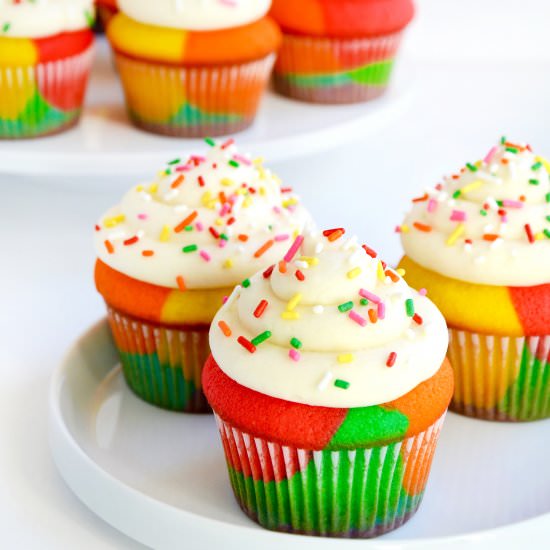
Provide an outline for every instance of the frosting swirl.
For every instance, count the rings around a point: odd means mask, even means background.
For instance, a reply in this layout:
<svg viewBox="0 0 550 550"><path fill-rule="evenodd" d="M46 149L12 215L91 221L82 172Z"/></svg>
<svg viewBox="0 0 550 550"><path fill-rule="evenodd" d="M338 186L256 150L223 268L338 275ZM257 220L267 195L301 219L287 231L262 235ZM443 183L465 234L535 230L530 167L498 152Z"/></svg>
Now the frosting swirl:
<svg viewBox="0 0 550 550"><path fill-rule="evenodd" d="M0 0L0 36L14 37L37 38L54 35L62 32L77 31L90 27L94 19L94 13L93 0Z"/></svg>
<svg viewBox="0 0 550 550"><path fill-rule="evenodd" d="M436 373L445 357L448 339L445 321L437 309L427 298L410 288L398 274L384 265L370 249L359 246L354 238L344 239L342 230L334 230L323 236L308 234L302 243L300 236L282 262L263 273L259 273L238 287L215 317L210 333L211 351L218 365L229 377L246 387L271 396L303 404L332 407L363 407L385 403L401 397Z"/></svg>
<svg viewBox="0 0 550 550"><path fill-rule="evenodd" d="M503 138L499 144L492 148L483 160L467 164L459 173L447 178L443 182L416 199L402 226L398 228L406 254L418 264L449 277L473 283L506 286L529 286L548 283L550 278L550 164L544 159L534 154L527 145L511 143Z"/></svg>
<svg viewBox="0 0 550 550"><path fill-rule="evenodd" d="M133 278L153 284L171 288L217 288L234 285L255 271L276 261L284 252L292 238L310 223L310 217L290 189L282 187L278 178L262 166L260 159L252 161L246 156L239 154L231 139L221 145L207 139L211 146L206 156L193 156L185 162L180 159L172 160L152 183L135 187L124 196L121 203L108 211L96 227L95 244L98 257L112 268Z"/></svg>
<svg viewBox="0 0 550 550"><path fill-rule="evenodd" d="M241 26L255 21L263 17L268 12L272 0L158 0L154 2L150 0L118 0L119 9L133 19L145 24L195 31L208 31Z"/></svg>

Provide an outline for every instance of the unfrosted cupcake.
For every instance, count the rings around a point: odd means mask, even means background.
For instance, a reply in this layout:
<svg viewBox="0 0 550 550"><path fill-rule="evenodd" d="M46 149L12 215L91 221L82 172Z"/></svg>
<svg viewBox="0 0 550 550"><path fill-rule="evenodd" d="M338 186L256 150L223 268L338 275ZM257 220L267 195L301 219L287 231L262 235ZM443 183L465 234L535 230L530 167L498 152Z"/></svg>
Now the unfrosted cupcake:
<svg viewBox="0 0 550 550"><path fill-rule="evenodd" d="M110 20L107 34L116 55L116 62L124 89L129 116L136 126L149 131L172 136L201 137L233 133L249 126L253 121L262 95L266 87L280 41L280 32L275 23L265 15L269 8L270 0L237 0L229 2L220 2L216 0L187 0L183 2L171 0L119 0L118 4L121 11Z"/></svg>
<svg viewBox="0 0 550 550"><path fill-rule="evenodd" d="M372 250L344 237L342 228L326 231L322 237L298 237L282 260L237 288L212 322L210 338L212 353L203 372L203 388L218 420L231 483L237 501L246 514L266 528L302 534L342 537L373 537L399 527L417 510L423 495L438 436L453 389L452 369L445 357L449 337L443 317L428 299L407 286L394 270L388 269Z"/></svg>
<svg viewBox="0 0 550 550"><path fill-rule="evenodd" d="M550 194L549 163L532 152L528 145L513 143L504 138L481 160L467 164L464 168L414 200L412 209L399 229L406 255L401 262L409 283L418 288L425 287L448 321L450 337L449 357L455 370L456 388L452 404L453 410L475 417L496 420L532 420L550 417Z"/></svg>
<svg viewBox="0 0 550 550"><path fill-rule="evenodd" d="M283 29L283 43L276 63L274 75L275 88L278 92L296 99L320 103L351 103L364 101L380 96L385 90L389 81L404 29L412 19L414 11L412 0L300 0L274 0L270 13Z"/></svg>
<svg viewBox="0 0 550 550"><path fill-rule="evenodd" d="M282 255L295 235L309 222L309 217L289 188L281 188L278 178L258 162L238 153L231 140L220 145L208 140L211 146L206 155L174 160L168 163L152 183L132 188L117 206L109 210L96 226L95 243L98 258L95 271L96 287L107 303L109 320L128 384L135 393L147 401L165 408L193 412L206 412L208 408L201 390L201 370L209 353L208 332L210 323L225 296L256 270L267 267Z"/></svg>
<svg viewBox="0 0 550 550"><path fill-rule="evenodd" d="M93 34L90 29L94 19L93 0L0 0L0 139L11 139L37 137L59 132L75 125L80 115L93 56Z"/></svg>

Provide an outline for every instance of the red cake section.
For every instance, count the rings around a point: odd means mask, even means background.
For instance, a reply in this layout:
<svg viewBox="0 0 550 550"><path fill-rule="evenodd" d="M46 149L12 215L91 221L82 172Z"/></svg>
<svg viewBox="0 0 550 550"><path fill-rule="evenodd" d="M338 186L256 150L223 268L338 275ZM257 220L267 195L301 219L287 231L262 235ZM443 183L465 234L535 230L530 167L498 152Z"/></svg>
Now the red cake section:
<svg viewBox="0 0 550 550"><path fill-rule="evenodd" d="M510 297L526 336L530 336L545 335L550 333L550 284L527 287L510 287L509 290Z"/></svg>
<svg viewBox="0 0 550 550"><path fill-rule="evenodd" d="M38 51L38 61L43 62L52 61L75 55L84 51L93 43L94 37L93 32L87 29L81 31L62 33L50 37L34 39L33 41Z"/></svg>

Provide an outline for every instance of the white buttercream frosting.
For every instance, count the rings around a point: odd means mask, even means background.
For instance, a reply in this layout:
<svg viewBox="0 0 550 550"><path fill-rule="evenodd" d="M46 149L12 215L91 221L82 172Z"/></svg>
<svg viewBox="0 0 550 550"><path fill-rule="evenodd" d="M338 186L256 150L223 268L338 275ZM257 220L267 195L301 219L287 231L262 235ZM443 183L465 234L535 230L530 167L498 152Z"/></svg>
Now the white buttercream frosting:
<svg viewBox="0 0 550 550"><path fill-rule="evenodd" d="M93 0L22 0L18 2L11 0L0 0L0 36L37 38L54 35L60 33L85 29L93 22L94 14Z"/></svg>
<svg viewBox="0 0 550 550"><path fill-rule="evenodd" d="M120 204L109 210L97 224L95 236L95 245L98 257L112 268L133 278L163 287L178 288L182 279L187 289L232 287L251 274L279 259L295 236L310 222L310 217L291 190L283 186L275 175L263 167L260 160L251 161L248 156L240 155L232 141L211 146L205 156L192 156L189 160L175 159L162 170L153 182L135 187L124 196Z"/></svg>
<svg viewBox="0 0 550 550"><path fill-rule="evenodd" d="M523 144L510 143L504 140L491 149L483 160L467 164L459 173L447 178L443 182L416 199L400 230L403 246L407 255L418 264L449 277L473 283L508 286L531 286L550 282L550 191L549 164Z"/></svg>
<svg viewBox="0 0 550 550"><path fill-rule="evenodd" d="M217 314L210 331L210 343L213 356L222 370L239 384L267 395L303 404L332 407L361 407L385 403L401 397L435 374L444 360L448 342L445 320L431 301L410 288L394 271L385 269L379 259L371 257L354 239L340 238L332 242L324 236L307 235L293 260L275 266L272 273L259 273L250 279L250 284L238 287ZM246 342L256 345L252 354Z"/></svg>
<svg viewBox="0 0 550 550"><path fill-rule="evenodd" d="M122 0L118 0L120 10L133 19L145 24L196 31L209 31L240 26L251 23L263 17L269 11L271 0Z"/></svg>

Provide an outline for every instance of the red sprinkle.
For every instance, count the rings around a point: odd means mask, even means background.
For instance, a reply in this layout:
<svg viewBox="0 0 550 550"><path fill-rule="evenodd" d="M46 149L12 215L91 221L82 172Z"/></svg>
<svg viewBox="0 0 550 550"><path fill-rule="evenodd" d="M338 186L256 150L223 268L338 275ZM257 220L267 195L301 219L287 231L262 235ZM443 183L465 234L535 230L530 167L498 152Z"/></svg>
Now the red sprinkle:
<svg viewBox="0 0 550 550"><path fill-rule="evenodd" d="M123 241L123 243L125 246L129 246L134 244L138 242L139 240L140 239L136 236L134 236L130 238Z"/></svg>
<svg viewBox="0 0 550 550"><path fill-rule="evenodd" d="M272 265L263 272L263 278L267 279L270 278L273 271L275 267L275 265Z"/></svg>
<svg viewBox="0 0 550 550"><path fill-rule="evenodd" d="M300 281L304 281L305 280L305 276L301 270L297 270L295 273L296 278Z"/></svg>
<svg viewBox="0 0 550 550"><path fill-rule="evenodd" d="M345 234L345 230L342 228L334 228L336 229L332 229L323 231L323 235L330 241L328 242L334 242Z"/></svg>
<svg viewBox="0 0 550 550"><path fill-rule="evenodd" d="M362 247L365 251L371 258L375 258L377 257L377 253L371 248L364 244Z"/></svg>
<svg viewBox="0 0 550 550"><path fill-rule="evenodd" d="M532 244L536 241L535 240L530 224L525 224L524 226L527 237L530 244Z"/></svg>
<svg viewBox="0 0 550 550"><path fill-rule="evenodd" d="M396 361L397 356L396 352L391 352L388 357L386 362L386 366L389 367L393 367Z"/></svg>
<svg viewBox="0 0 550 550"><path fill-rule="evenodd" d="M240 345L245 348L248 352L252 354L256 351L256 347L248 340L244 337L243 336L239 336L237 340Z"/></svg>
<svg viewBox="0 0 550 550"><path fill-rule="evenodd" d="M174 232L176 233L180 233L182 231L196 219L198 215L197 211L195 210L174 228Z"/></svg>
<svg viewBox="0 0 550 550"><path fill-rule="evenodd" d="M268 305L268 303L265 299L260 301L260 302L253 313L256 318L260 318L266 309Z"/></svg>
<svg viewBox="0 0 550 550"><path fill-rule="evenodd" d="M213 227L209 227L209 231L215 239L219 239L220 237L220 235L217 230Z"/></svg>
<svg viewBox="0 0 550 550"><path fill-rule="evenodd" d="M234 139L232 138L231 138L226 141L226 142L221 145L221 149L225 149L230 146L234 143Z"/></svg>
<svg viewBox="0 0 550 550"><path fill-rule="evenodd" d="M204 187L205 185L205 184L203 176L198 176L198 180L199 186Z"/></svg>
<svg viewBox="0 0 550 550"><path fill-rule="evenodd" d="M95 231L99 231L101 230L100 226L96 224L95 227Z"/></svg>
<svg viewBox="0 0 550 550"><path fill-rule="evenodd" d="M423 323L423 318L417 313L415 313L412 318L418 325L422 325Z"/></svg>
<svg viewBox="0 0 550 550"><path fill-rule="evenodd" d="M236 219L233 217L232 217L227 220L227 224L228 226L233 224L234 222L235 224Z"/></svg>

